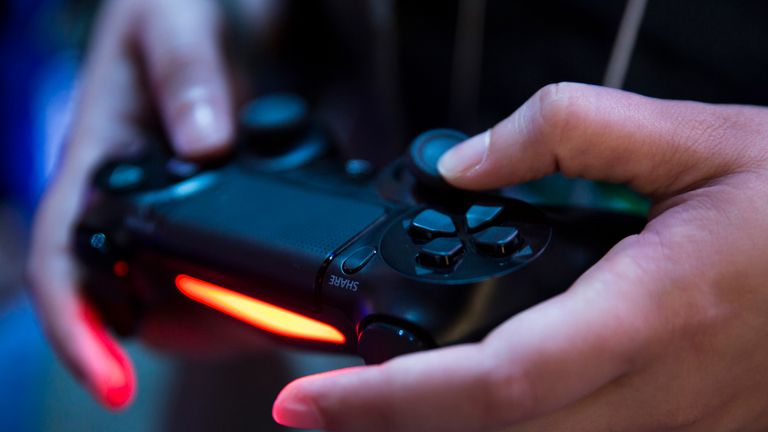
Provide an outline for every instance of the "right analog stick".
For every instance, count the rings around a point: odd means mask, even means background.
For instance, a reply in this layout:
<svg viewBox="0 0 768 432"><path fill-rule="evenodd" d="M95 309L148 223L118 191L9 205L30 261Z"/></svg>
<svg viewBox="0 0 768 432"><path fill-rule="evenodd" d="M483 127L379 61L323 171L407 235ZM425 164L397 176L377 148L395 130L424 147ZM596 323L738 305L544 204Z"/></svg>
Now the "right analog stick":
<svg viewBox="0 0 768 432"><path fill-rule="evenodd" d="M449 188L451 187L441 176L438 169L437 164L441 156L454 146L468 139L467 135L459 131L448 129L433 129L425 132L416 137L412 142L409 148L407 156L407 162L410 170L418 180L423 185L435 188Z"/></svg>

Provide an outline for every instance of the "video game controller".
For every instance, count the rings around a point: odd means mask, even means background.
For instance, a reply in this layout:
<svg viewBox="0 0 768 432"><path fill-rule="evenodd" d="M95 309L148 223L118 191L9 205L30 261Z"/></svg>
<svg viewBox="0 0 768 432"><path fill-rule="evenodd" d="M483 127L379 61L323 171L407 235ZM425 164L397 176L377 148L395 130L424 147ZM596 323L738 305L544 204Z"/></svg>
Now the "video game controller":
<svg viewBox="0 0 768 432"><path fill-rule="evenodd" d="M77 228L77 251L85 270L84 290L118 334L131 334L141 325L142 315L156 308L193 301L223 312L221 319L237 319L288 343L306 348L359 354L368 363L377 363L402 354L430 348L478 340L506 319L563 291L620 239L641 229L645 221L632 216L576 208L540 209L497 191L484 193L458 190L441 179L436 167L440 155L467 137L459 132L441 129L427 131L415 138L406 155L377 173L363 161L346 161L336 155L327 135L314 123L302 98L281 94L261 97L242 110L238 148L230 159L210 166L179 160L157 146L138 156L107 162L94 176L92 197Z"/></svg>

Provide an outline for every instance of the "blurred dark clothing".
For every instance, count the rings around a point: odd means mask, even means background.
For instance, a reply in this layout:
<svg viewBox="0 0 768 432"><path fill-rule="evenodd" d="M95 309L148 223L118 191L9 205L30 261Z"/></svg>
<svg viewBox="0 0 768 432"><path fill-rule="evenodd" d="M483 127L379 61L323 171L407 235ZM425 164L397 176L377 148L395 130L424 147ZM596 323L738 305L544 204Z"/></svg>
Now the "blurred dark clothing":
<svg viewBox="0 0 768 432"><path fill-rule="evenodd" d="M601 84L625 5L624 1L584 0L558 0L528 1L487 0L477 118L472 125L450 116L451 71L459 2L455 0L350 2L339 0L311 2L295 1L277 53L282 67L276 86L292 85L301 92L323 100L332 108L334 120L342 123L343 146L351 156L359 154L388 159L400 153L411 137L423 130L436 127L457 127L469 133L480 132L511 113L538 89L549 83L568 81ZM768 2L757 0L649 0L624 89L661 98L764 105L768 102L768 25ZM389 38L375 23L382 18L373 10L391 4L394 8L390 21L394 29ZM392 62L381 62L390 54L381 51L392 45ZM330 99L348 98L344 103L326 101Z"/></svg>

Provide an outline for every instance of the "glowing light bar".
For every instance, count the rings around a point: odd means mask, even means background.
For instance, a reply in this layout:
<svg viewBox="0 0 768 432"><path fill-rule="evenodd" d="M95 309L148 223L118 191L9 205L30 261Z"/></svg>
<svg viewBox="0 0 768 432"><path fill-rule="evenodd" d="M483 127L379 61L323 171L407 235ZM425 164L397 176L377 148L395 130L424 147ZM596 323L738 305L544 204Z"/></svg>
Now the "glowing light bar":
<svg viewBox="0 0 768 432"><path fill-rule="evenodd" d="M227 314L263 330L283 336L337 344L344 344L346 340L345 336L337 329L327 324L302 315L219 286L181 273L176 278L175 282L178 289L185 295L191 299Z"/></svg>

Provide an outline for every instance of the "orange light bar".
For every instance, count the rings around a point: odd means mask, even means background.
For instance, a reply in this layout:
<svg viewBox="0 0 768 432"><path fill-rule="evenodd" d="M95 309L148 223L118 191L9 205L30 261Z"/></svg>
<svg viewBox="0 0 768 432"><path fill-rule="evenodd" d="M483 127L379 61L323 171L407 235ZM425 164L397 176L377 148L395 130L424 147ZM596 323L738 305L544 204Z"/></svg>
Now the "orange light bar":
<svg viewBox="0 0 768 432"><path fill-rule="evenodd" d="M337 344L344 344L346 340L345 336L337 329L327 324L302 315L239 293L187 275L181 274L176 277L175 283L178 289L189 298L234 317L258 328L283 336Z"/></svg>

